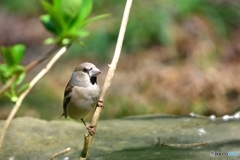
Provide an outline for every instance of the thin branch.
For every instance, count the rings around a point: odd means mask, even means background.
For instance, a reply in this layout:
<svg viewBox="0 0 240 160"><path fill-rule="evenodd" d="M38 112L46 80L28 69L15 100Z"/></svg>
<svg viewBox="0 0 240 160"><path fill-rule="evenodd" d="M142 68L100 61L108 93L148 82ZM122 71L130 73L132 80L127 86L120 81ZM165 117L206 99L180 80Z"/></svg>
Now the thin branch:
<svg viewBox="0 0 240 160"><path fill-rule="evenodd" d="M49 62L46 66L46 67L41 70L32 80L29 84L28 88L20 95L13 108L8 116L7 120L6 121L2 130L2 132L0 138L0 150L2 147L3 141L8 128L12 120L20 107L22 102L25 97L37 82L48 72L53 65L65 52L69 46L64 46L59 50Z"/></svg>
<svg viewBox="0 0 240 160"><path fill-rule="evenodd" d="M166 147L181 148L189 148L196 147L209 144L212 142L210 141L206 142L197 143L185 144L161 144L162 147Z"/></svg>
<svg viewBox="0 0 240 160"><path fill-rule="evenodd" d="M13 82L14 82L17 77L15 74L14 76L9 79L0 89L0 95L10 87Z"/></svg>
<svg viewBox="0 0 240 160"><path fill-rule="evenodd" d="M153 139L157 142L156 145L158 147L165 147L180 148L189 148L196 147L209 144L213 142L211 141L209 141L197 143L181 144L167 144L163 142L162 143L160 137L158 137Z"/></svg>
<svg viewBox="0 0 240 160"><path fill-rule="evenodd" d="M42 58L39 59L32 62L26 66L25 67L25 71L26 73L30 71L37 65L41 63L50 57L58 50L62 47L61 46L55 45L52 49L45 54L44 54ZM21 73L20 73L16 75L15 75L8 80L0 89L0 95L7 90L16 79L17 78L18 78Z"/></svg>
<svg viewBox="0 0 240 160"><path fill-rule="evenodd" d="M65 149L56 153L51 156L50 160L52 160L60 155L61 155L70 151L72 149L69 147Z"/></svg>
<svg viewBox="0 0 240 160"><path fill-rule="evenodd" d="M110 65L109 64L109 68L106 79L104 83L102 91L100 96L99 101L103 102L108 89L110 87L111 81L114 75L116 68L121 52L121 50L125 33L128 20L132 3L133 0L127 0L125 8L121 25L120 29L116 46L114 54L114 56ZM93 138L94 137L88 134L87 136L85 135L83 150L82 149L80 160L85 160L87 157L88 151L90 148ZM97 107L94 113L92 120L91 125L94 126L95 132L96 130L97 124L99 119L102 108L103 107Z"/></svg>
<svg viewBox="0 0 240 160"><path fill-rule="evenodd" d="M50 57L58 50L62 47L61 46L55 45L53 48L43 55L44 56L39 59L28 64L25 68L25 72L29 72L30 71L36 66L44 61Z"/></svg>

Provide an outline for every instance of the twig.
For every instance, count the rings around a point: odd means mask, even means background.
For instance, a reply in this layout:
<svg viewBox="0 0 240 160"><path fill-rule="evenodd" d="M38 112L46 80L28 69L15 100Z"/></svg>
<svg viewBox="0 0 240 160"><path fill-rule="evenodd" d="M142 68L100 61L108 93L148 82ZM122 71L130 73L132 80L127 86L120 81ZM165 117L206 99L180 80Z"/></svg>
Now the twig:
<svg viewBox="0 0 240 160"><path fill-rule="evenodd" d="M43 57L37 60L32 62L25 67L25 71L28 72L32 70L35 66L41 63L53 55L55 52L61 48L61 46L57 45L56 45L44 55L43 56Z"/></svg>
<svg viewBox="0 0 240 160"><path fill-rule="evenodd" d="M196 147L209 144L213 142L211 141L209 141L197 143L181 144L167 144L163 142L162 141L160 137L159 136L155 137L155 136L153 137L155 142L157 142L156 145L158 147L165 147L180 148L187 148ZM156 134L156 131L152 132L154 133L155 132Z"/></svg>
<svg viewBox="0 0 240 160"><path fill-rule="evenodd" d="M125 33L128 20L132 3L133 0L127 0L125 8L121 25L120 29L116 46L113 59L112 60L111 65L109 65L109 69L103 87L99 100L99 101L103 102L108 89L110 87L111 81L114 75L116 68L121 52L121 50ZM90 148L93 138L93 136L89 135L85 135L83 150L82 149L80 160L85 160L87 157L88 151ZM103 107L97 107L92 118L92 120L91 125L94 126L95 131L96 131L97 123L99 119L102 108Z"/></svg>
<svg viewBox="0 0 240 160"><path fill-rule="evenodd" d="M58 156L70 151L72 149L69 147L67 148L52 155L49 160L52 160Z"/></svg>
<svg viewBox="0 0 240 160"><path fill-rule="evenodd" d="M29 84L28 88L20 95L13 108L8 116L7 120L6 121L2 130L2 132L0 138L0 149L2 148L2 144L7 130L12 120L20 107L22 102L25 97L37 82L48 72L53 65L65 52L69 46L64 46L59 50L49 62L46 66L46 67L41 70L32 80Z"/></svg>
<svg viewBox="0 0 240 160"><path fill-rule="evenodd" d="M41 63L47 59L52 56L52 54L56 52L59 48L60 49L61 46L59 46L55 45L53 48L44 55L43 56L43 57L39 59L32 62L26 66L25 67L25 72L29 72L30 71L37 65ZM0 95L10 87L13 82L14 82L16 78L18 78L21 73L20 73L16 75L15 75L8 80L0 89Z"/></svg>
<svg viewBox="0 0 240 160"><path fill-rule="evenodd" d="M164 143L159 146L165 147L169 147L182 148L187 148L196 147L209 144L210 142L211 144L210 140L209 142L194 143L188 144L164 144Z"/></svg>
<svg viewBox="0 0 240 160"><path fill-rule="evenodd" d="M0 95L10 87L13 82L14 82L17 77L15 74L14 76L9 79L0 89Z"/></svg>

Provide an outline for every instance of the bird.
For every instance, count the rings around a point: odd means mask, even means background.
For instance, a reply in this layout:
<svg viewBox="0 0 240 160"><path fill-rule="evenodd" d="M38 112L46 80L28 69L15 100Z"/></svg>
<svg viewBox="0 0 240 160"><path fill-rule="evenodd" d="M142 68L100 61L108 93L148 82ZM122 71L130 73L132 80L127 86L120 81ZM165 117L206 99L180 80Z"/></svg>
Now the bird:
<svg viewBox="0 0 240 160"><path fill-rule="evenodd" d="M97 76L102 72L93 64L88 62L84 62L77 66L73 72L71 77L66 87L64 92L63 107L63 113L60 117L64 116L66 119L68 115L69 117L75 120L81 120L90 134L91 135L92 135L96 132L93 130L94 126L87 126L83 118L89 113L94 106L103 106L101 102L102 101L98 101L100 94L101 93L100 88L97 82Z"/></svg>

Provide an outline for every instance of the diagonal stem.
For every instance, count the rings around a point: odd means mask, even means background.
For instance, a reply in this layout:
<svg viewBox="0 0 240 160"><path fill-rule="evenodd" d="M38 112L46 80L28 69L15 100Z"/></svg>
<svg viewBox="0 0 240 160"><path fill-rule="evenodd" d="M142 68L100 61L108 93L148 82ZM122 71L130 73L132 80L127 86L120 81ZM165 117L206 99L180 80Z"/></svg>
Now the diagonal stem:
<svg viewBox="0 0 240 160"><path fill-rule="evenodd" d="M69 46L65 46L61 48L48 63L45 68L42 69L32 80L29 84L28 88L23 92L22 93L19 97L10 113L5 123L1 133L0 140L0 150L2 147L3 141L8 128L12 120L20 107L22 103L22 102L26 96L37 82L48 72L55 63L66 51Z"/></svg>
<svg viewBox="0 0 240 160"><path fill-rule="evenodd" d="M109 65L109 69L103 87L99 100L99 101L103 102L106 94L110 85L115 72L116 68L121 52L121 50L125 33L128 20L132 3L133 0L127 0L125 8L121 25L120 29L116 46L113 58L111 64ZM80 160L86 160L93 138L94 137L89 134L87 136L85 133L84 138L84 142L83 151L82 149ZM96 130L97 124L100 117L100 112L101 114L102 107L97 107L94 113L91 124L93 126L95 126L95 132Z"/></svg>

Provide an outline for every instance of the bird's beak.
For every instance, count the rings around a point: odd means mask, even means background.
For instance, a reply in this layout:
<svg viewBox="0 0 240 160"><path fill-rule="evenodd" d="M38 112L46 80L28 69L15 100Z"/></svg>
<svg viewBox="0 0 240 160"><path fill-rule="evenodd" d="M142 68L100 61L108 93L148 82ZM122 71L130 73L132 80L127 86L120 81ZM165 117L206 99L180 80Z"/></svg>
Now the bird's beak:
<svg viewBox="0 0 240 160"><path fill-rule="evenodd" d="M89 72L89 76L91 77L95 77L102 72L97 68L96 67L92 68Z"/></svg>

